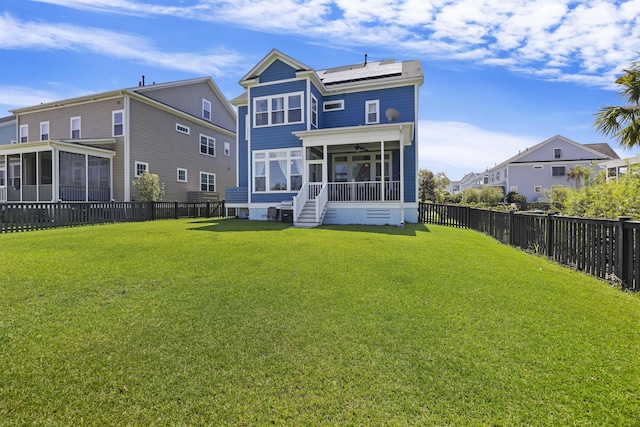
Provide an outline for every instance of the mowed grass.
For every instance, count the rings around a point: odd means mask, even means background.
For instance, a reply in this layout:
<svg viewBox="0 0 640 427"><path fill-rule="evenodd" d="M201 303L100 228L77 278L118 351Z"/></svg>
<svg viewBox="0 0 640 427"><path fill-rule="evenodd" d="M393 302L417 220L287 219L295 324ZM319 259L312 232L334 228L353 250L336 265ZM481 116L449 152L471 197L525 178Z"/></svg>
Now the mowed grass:
<svg viewBox="0 0 640 427"><path fill-rule="evenodd" d="M285 227L281 224L230 220L174 220L143 223L106 225L1 235L2 265L0 276L0 425L192 426L205 425L581 425L638 425L640 417L640 298L587 276L514 249L472 231L421 225L394 227L324 227L308 230Z"/></svg>

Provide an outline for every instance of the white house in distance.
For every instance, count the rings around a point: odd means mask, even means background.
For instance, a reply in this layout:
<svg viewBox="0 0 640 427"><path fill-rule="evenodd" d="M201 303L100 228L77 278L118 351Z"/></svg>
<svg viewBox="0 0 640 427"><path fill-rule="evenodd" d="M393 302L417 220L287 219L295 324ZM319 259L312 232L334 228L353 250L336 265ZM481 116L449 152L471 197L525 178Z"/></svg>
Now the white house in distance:
<svg viewBox="0 0 640 427"><path fill-rule="evenodd" d="M528 202L542 201L546 200L545 192L555 185L571 185L567 178L567 172L578 165L593 169L596 174L599 168L593 168L594 164L619 159L614 150L606 143L594 144L581 144L560 135L556 135L532 147L527 148L516 155L479 174L465 174L465 181L454 181L450 186L451 190L458 187L458 191L482 185L498 187L502 188L505 195L510 192L516 192L526 197Z"/></svg>

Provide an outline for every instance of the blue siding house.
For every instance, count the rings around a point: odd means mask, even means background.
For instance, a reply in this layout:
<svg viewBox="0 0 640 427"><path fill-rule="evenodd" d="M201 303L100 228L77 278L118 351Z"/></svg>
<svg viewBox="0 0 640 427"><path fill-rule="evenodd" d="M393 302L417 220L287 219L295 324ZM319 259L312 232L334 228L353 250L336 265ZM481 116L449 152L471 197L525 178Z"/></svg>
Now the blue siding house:
<svg viewBox="0 0 640 427"><path fill-rule="evenodd" d="M236 209L239 214L253 220L271 219L279 212L291 217L295 226L312 227L321 224L385 224L402 225L406 222L417 222L418 193L417 182L418 145L417 141L418 91L423 82L422 64L417 60L398 62L391 60L367 62L332 69L316 70L274 49L239 81L246 91L230 102L238 108L237 146L238 150L237 187L227 189L225 199L227 207Z"/></svg>

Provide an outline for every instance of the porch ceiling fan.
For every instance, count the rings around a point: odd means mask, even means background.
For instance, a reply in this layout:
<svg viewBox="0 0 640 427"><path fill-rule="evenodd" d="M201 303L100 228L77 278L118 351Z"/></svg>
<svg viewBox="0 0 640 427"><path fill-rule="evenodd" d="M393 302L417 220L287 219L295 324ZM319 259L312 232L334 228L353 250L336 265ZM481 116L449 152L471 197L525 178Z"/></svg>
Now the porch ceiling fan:
<svg viewBox="0 0 640 427"><path fill-rule="evenodd" d="M358 152L365 151L363 152L368 152L369 150L367 148L363 147L358 144L356 144L355 147L355 151Z"/></svg>

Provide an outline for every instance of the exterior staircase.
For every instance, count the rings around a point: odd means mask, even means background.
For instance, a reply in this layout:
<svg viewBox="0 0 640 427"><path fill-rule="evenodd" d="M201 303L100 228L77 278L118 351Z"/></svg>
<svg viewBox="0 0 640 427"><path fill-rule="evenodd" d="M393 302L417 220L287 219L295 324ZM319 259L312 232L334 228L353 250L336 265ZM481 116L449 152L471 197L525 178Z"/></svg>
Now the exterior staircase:
<svg viewBox="0 0 640 427"><path fill-rule="evenodd" d="M324 212L323 211L320 217L320 222L316 222L315 218L316 206L316 200L308 200L305 204L297 220L294 225L295 227L306 228L310 228L315 227L321 224L324 216Z"/></svg>

